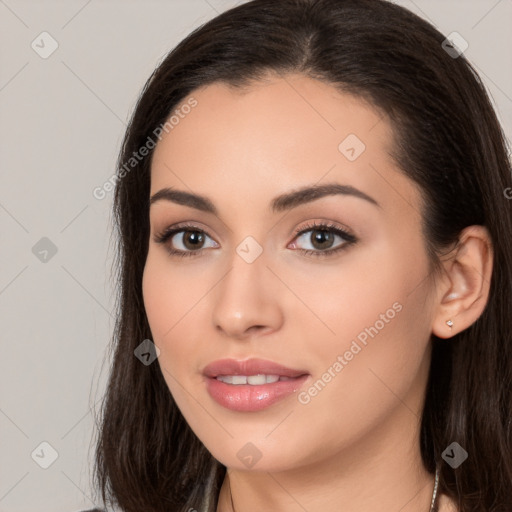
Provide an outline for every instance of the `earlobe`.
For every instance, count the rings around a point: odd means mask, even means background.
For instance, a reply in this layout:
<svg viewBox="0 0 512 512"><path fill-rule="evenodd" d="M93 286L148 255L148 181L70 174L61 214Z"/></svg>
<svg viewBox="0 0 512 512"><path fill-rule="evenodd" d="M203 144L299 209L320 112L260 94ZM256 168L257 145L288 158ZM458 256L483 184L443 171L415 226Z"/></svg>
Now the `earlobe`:
<svg viewBox="0 0 512 512"><path fill-rule="evenodd" d="M449 338L471 326L481 315L488 301L493 262L493 255L491 238L485 226L475 226L466 227L461 233L458 245L443 263L444 269L444 278L439 285L439 299L433 320L432 333L441 338Z"/></svg>

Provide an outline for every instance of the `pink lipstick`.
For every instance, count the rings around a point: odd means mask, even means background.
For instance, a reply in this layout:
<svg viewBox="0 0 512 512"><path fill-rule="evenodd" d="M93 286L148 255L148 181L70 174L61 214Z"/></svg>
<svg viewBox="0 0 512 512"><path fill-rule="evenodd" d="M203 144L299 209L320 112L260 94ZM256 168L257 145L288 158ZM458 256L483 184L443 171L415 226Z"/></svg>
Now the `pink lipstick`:
<svg viewBox="0 0 512 512"><path fill-rule="evenodd" d="M209 364L202 370L205 377L207 389L211 397L220 405L231 410L242 412L258 411L264 409L294 393L302 386L309 376L308 371L297 369L292 369L268 360L254 359L239 361L232 359L222 359Z"/></svg>

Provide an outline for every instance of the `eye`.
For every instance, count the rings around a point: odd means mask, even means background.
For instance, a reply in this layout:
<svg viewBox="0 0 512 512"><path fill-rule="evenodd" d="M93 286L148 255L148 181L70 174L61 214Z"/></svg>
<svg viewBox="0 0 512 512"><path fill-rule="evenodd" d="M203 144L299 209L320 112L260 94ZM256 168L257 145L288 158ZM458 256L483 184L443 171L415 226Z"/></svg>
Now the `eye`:
<svg viewBox="0 0 512 512"><path fill-rule="evenodd" d="M165 229L162 233L155 235L154 242L161 244L165 244L167 250L171 255L182 256L193 256L203 251L203 249L211 247L218 247L218 244L203 230L193 225L184 225ZM205 246L208 238L211 242Z"/></svg>
<svg viewBox="0 0 512 512"><path fill-rule="evenodd" d="M356 243L358 239L346 230L329 223L314 223L296 231L294 241L288 246L305 254L319 257L332 255ZM168 228L154 237L155 243L166 245L166 249L171 256L196 256L208 248L215 248L220 246L202 229L193 225L181 225ZM304 244L313 248L303 248Z"/></svg>
<svg viewBox="0 0 512 512"><path fill-rule="evenodd" d="M328 256L338 252L357 242L357 238L346 230L332 224L321 223L315 224L306 226L306 229L301 229L295 234L297 235L292 243L292 248L297 249L307 255L321 256ZM306 244L306 247L299 247Z"/></svg>

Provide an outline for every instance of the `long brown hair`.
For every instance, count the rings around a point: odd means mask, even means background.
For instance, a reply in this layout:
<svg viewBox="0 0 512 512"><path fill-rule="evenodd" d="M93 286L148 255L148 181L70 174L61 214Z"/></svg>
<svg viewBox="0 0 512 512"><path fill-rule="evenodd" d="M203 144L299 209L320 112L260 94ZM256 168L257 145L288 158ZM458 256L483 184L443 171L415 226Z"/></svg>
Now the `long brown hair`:
<svg viewBox="0 0 512 512"><path fill-rule="evenodd" d="M462 229L473 224L486 226L493 242L494 264L488 303L479 320L447 341L432 335L432 359L421 426L421 454L427 471L440 470L439 490L454 499L461 512L503 512L512 510L512 207L512 175L504 134L479 76L465 58L446 51L445 36L410 11L384 0L255 0L226 11L194 31L171 51L149 78L141 94L127 130L119 157L114 206L117 240L116 251L119 288L116 325L112 341L113 363L101 411L95 461L94 482L105 505L113 504L126 512L215 511L226 468L215 459L191 430L171 396L158 364L142 365L133 352L144 339L152 339L142 299L142 277L149 240L149 203L151 154L126 171L126 163L166 121L178 104L197 88L221 81L240 87L267 74L302 73L370 102L391 121L395 138L393 156L399 169L419 186L425 203L422 213L424 234L433 270L439 271L442 251L456 241ZM442 452L455 441L469 453L467 460L454 470L442 460Z"/></svg>

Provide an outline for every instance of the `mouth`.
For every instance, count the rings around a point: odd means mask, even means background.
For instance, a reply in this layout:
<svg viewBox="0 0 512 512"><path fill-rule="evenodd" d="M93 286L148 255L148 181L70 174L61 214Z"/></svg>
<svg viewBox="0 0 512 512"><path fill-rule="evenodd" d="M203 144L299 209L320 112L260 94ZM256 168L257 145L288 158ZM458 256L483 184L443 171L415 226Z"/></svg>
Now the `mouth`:
<svg viewBox="0 0 512 512"><path fill-rule="evenodd" d="M258 385L269 384L280 381L286 381L293 380L297 377L290 377L279 375L272 375L258 374L249 376L243 375L219 375L215 377L218 380L227 384L234 385L244 385L246 384L255 386Z"/></svg>
<svg viewBox="0 0 512 512"><path fill-rule="evenodd" d="M224 359L212 363L206 366L203 371L207 389L211 397L219 404L228 409L241 412L246 412L262 410L298 391L310 375L307 371L299 369L293 369L267 360L253 359L242 361L231 359Z"/></svg>
<svg viewBox="0 0 512 512"><path fill-rule="evenodd" d="M258 376L263 376L273 378L277 376L279 379L296 378L309 373L305 370L299 369L293 369L269 360L252 358L240 361L233 359L223 359L215 361L209 364L203 369L203 373L206 377L215 378L220 376L235 377L243 377L250 378Z"/></svg>

